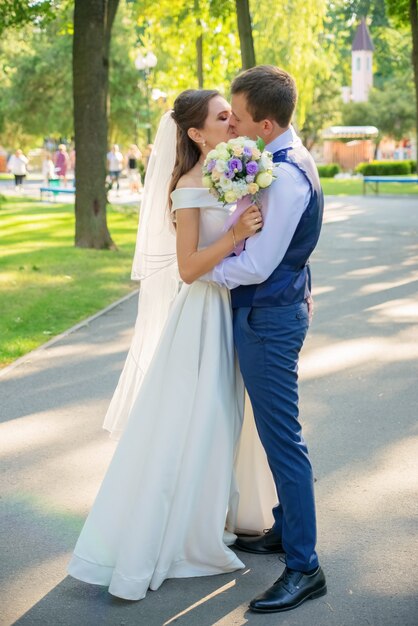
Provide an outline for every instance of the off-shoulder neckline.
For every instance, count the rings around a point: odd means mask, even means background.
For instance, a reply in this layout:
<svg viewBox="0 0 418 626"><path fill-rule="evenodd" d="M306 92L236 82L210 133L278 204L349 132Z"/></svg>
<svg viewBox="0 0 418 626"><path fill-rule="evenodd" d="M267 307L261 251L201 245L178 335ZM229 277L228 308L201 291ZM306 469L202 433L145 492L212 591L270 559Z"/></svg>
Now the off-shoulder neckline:
<svg viewBox="0 0 418 626"><path fill-rule="evenodd" d="M174 189L172 193L176 192L174 191L189 190L205 190L209 191L207 187L180 187L175 189Z"/></svg>

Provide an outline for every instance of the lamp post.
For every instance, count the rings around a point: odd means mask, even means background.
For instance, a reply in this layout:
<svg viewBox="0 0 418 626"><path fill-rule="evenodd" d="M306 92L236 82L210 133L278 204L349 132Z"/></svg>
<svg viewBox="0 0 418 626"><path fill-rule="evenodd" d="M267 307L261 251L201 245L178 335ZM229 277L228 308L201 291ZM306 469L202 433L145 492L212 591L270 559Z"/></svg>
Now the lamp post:
<svg viewBox="0 0 418 626"><path fill-rule="evenodd" d="M151 142L151 132L150 109L150 91L149 82L150 70L156 66L157 62L157 57L150 51L145 54L139 52L135 60L135 65L138 71L144 72L144 77L146 93L146 106L147 120L145 125L147 129L147 143L150 144Z"/></svg>

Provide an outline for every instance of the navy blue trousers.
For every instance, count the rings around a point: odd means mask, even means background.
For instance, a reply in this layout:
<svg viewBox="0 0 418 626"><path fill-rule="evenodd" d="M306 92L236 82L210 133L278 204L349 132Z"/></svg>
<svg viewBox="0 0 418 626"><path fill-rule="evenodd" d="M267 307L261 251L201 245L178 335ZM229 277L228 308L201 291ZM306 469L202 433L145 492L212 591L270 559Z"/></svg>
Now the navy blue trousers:
<svg viewBox="0 0 418 626"><path fill-rule="evenodd" d="M315 507L312 468L298 418L298 357L309 327L307 304L303 302L281 307L245 307L234 309L234 338L244 382L252 404L256 426L275 481L279 503L273 510L275 522L274 531L281 537L288 567L300 571L307 571L318 566L318 558L315 551L316 537Z"/></svg>

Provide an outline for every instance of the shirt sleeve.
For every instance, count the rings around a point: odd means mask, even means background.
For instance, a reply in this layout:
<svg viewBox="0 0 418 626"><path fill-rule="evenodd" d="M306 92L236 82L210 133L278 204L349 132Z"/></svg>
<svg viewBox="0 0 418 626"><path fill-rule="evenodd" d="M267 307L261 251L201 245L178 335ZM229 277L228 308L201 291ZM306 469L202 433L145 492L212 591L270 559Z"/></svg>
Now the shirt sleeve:
<svg viewBox="0 0 418 626"><path fill-rule="evenodd" d="M240 255L226 258L208 273L201 277L201 280L212 281L232 289L240 285L258 284L264 282L279 264L283 258L292 239L300 219L310 200L310 186L303 174L294 166L286 163L281 163L275 172L277 178L265 193L262 204L263 228L261 232L249 238L246 242L246 248Z"/></svg>

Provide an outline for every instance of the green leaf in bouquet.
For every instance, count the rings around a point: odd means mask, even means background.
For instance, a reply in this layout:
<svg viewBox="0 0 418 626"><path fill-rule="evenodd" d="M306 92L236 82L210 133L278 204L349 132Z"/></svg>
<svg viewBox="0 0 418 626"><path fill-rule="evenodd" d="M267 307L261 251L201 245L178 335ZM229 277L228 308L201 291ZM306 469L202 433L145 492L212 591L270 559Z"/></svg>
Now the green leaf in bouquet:
<svg viewBox="0 0 418 626"><path fill-rule="evenodd" d="M261 137L257 137L256 143L257 147L260 151L260 152L264 152L263 151L265 147L265 143Z"/></svg>

